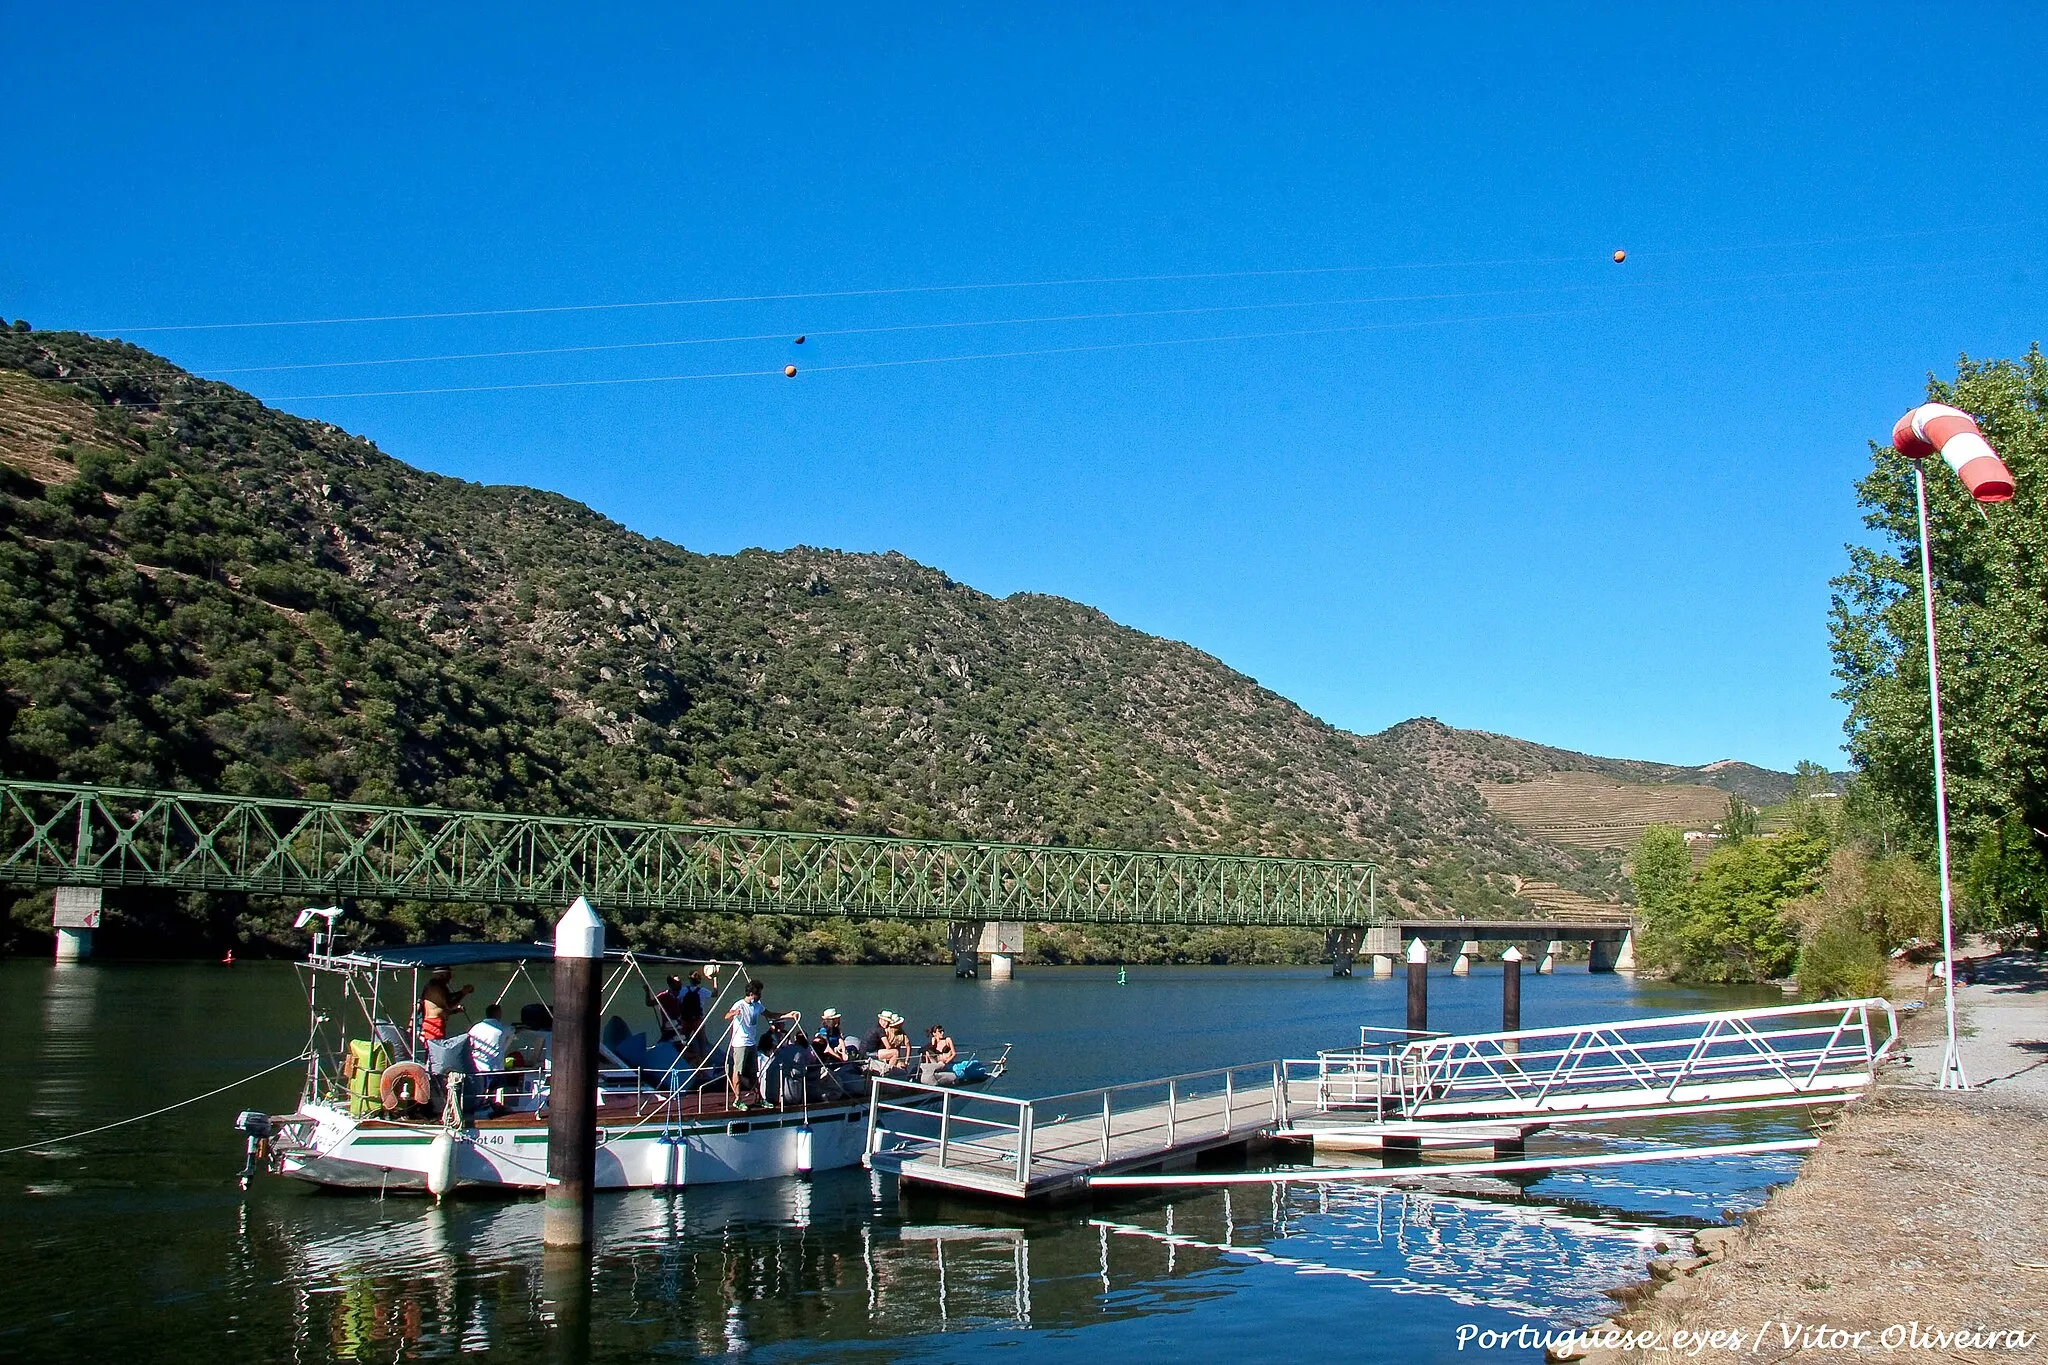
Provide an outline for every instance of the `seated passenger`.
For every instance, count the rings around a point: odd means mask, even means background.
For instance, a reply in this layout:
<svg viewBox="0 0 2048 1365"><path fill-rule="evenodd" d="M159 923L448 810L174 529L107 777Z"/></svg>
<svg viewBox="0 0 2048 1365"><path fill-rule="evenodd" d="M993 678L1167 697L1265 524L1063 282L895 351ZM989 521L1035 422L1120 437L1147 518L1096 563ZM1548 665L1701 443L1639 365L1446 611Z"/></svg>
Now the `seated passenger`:
<svg viewBox="0 0 2048 1365"><path fill-rule="evenodd" d="M923 1060L942 1066L950 1067L958 1058L956 1043L947 1035L943 1025L935 1023L928 1028L928 1041L923 1053Z"/></svg>
<svg viewBox="0 0 2048 1365"><path fill-rule="evenodd" d="M503 1022L501 1005L494 1002L486 1007L483 1017L467 1033L472 1071L480 1074L504 1070L507 1053L512 1037L512 1029Z"/></svg>
<svg viewBox="0 0 2048 1365"><path fill-rule="evenodd" d="M812 1040L812 1046L822 1061L828 1064L842 1063L849 1060L849 1040L844 1036L840 1012L835 1008L827 1008L820 1016L820 1027Z"/></svg>

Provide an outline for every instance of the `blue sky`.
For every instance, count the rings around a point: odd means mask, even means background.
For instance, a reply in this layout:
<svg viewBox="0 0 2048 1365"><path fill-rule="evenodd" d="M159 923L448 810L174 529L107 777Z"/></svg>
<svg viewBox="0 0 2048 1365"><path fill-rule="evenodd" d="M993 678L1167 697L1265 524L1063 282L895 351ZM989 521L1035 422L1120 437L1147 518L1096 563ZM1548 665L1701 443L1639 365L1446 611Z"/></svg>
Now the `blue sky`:
<svg viewBox="0 0 2048 1365"><path fill-rule="evenodd" d="M1340 726L1367 732L1416 714L1599 753L1680 761L1838 759L1825 616L1867 448L1958 354L2016 355L2048 329L2048 117L2038 87L2048 16L2038 5L1893 7L1152 7L777 7L738 19L670 7L432 13L431 7L20 10L0 58L12 113L0 156L0 315L117 332L449 475L559 489L643 531L705 552L809 544L906 553L991 593L1054 592L1205 649ZM143 328L531 308L570 311L310 326ZM634 348L289 370L248 368L570 347ZM526 384L572 385L342 399L311 395ZM737 372L741 377L588 386L580 381Z"/></svg>

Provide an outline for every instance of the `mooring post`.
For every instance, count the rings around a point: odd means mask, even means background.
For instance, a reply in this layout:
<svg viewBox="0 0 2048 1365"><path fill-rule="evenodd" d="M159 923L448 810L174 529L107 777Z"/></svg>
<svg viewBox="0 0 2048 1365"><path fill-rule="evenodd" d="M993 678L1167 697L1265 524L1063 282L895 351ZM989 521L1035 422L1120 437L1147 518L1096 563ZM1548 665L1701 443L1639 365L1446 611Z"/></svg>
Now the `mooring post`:
<svg viewBox="0 0 2048 1365"><path fill-rule="evenodd" d="M1424 941L1418 937L1412 941L1407 954L1408 985L1407 1000L1407 1029L1412 1035L1427 1032L1427 979L1429 951Z"/></svg>
<svg viewBox="0 0 2048 1365"><path fill-rule="evenodd" d="M596 1149L599 1018L602 998L601 971L605 939L605 928L586 898L579 896L557 924L552 985L554 1023L552 1069L549 1091L548 1185L544 1208L543 1241L547 1247L587 1248L594 1239L594 1172Z"/></svg>
<svg viewBox="0 0 2048 1365"><path fill-rule="evenodd" d="M1520 1030L1521 1014L1521 989L1520 974L1522 955L1518 946L1510 946L1503 956L1502 1031L1511 1033ZM1504 1044L1504 1051L1511 1054L1519 1051L1519 1041L1511 1039Z"/></svg>

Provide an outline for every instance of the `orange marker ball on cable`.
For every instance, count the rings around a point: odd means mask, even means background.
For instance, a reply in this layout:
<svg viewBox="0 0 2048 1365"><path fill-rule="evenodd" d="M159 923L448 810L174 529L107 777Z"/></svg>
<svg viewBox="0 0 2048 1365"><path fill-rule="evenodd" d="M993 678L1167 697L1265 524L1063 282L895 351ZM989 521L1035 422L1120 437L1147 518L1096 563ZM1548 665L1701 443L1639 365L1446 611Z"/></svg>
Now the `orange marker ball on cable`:
<svg viewBox="0 0 2048 1365"><path fill-rule="evenodd" d="M792 364L786 366L783 372L786 377L795 377L797 373L797 367Z"/></svg>
<svg viewBox="0 0 2048 1365"><path fill-rule="evenodd" d="M1613 254L1612 260L1616 263L1622 263L1626 258L1626 254L1625 250L1616 250Z"/></svg>

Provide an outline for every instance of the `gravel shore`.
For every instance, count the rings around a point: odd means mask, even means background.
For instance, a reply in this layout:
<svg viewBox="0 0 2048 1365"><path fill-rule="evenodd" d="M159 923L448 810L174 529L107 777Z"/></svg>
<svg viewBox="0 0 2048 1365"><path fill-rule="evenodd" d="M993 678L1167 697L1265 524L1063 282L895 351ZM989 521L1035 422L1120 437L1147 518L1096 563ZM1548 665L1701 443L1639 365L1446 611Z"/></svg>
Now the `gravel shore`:
<svg viewBox="0 0 2048 1365"><path fill-rule="evenodd" d="M1903 1056L1886 1066L1877 1090L1842 1114L1797 1177L1740 1226L1702 1231L1695 1255L1654 1263L1654 1279L1630 1296L1613 1326L1650 1338L1573 1357L1601 1365L1682 1359L1820 1362L1885 1360L2048 1361L2048 1015L2048 968L2037 953L2011 953L1985 962L1977 984L1963 986L1957 998L1965 1029L1964 1066L1977 1090L1961 1093L1936 1090L1945 1032L1938 991L1911 1020ZM1916 982L1897 993L1908 1000L1920 990Z"/></svg>

